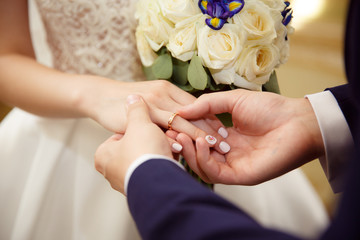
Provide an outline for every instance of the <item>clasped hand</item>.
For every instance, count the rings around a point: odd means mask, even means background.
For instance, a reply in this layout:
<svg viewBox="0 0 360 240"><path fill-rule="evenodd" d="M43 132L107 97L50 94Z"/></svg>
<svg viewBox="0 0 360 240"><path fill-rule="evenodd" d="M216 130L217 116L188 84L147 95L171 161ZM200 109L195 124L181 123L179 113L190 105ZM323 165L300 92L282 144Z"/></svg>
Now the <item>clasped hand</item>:
<svg viewBox="0 0 360 240"><path fill-rule="evenodd" d="M291 99L271 93L263 93L244 90L234 90L230 92L221 92L203 95L190 105L182 107L178 110L179 115L185 119L196 121L210 115L227 112L232 113L233 127L227 129L228 135L225 140L230 145L231 149L227 154L223 154L210 147L203 137L196 138L194 143L191 137L184 133L179 133L175 131L167 131L167 136L183 145L182 154L192 169L206 182L213 183L252 185L257 184L281 175L323 154L324 150L321 133L311 106L307 99ZM173 156L167 139L159 127L152 123L147 105L139 95L128 107L127 119L131 119L128 124L124 135L120 134L114 136L101 145L96 152L95 161L96 167L109 181L115 189L123 191L123 180L128 166L138 157L145 153L158 154L172 158Z"/></svg>

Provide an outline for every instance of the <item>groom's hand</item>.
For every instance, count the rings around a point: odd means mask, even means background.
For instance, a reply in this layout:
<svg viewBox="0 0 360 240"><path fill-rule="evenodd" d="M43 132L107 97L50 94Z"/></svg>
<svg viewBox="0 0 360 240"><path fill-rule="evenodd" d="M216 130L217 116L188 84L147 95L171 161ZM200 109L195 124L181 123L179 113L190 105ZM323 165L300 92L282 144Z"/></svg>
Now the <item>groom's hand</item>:
<svg viewBox="0 0 360 240"><path fill-rule="evenodd" d="M207 114L217 114L225 112L231 113L234 126L227 129L229 134L226 140L231 145L231 151L224 156L209 150L201 138L196 141L196 152L189 138L180 135L177 139L184 147L183 154L191 168L207 182L249 185L257 184L283 174L303 164L324 154L324 148L320 131L315 114L309 101L303 98L293 99L270 93L253 92L244 90L235 90L202 95L192 104L179 110L179 114L186 119L197 119Z"/></svg>
<svg viewBox="0 0 360 240"><path fill-rule="evenodd" d="M95 154L95 167L110 183L114 189L124 193L124 179L127 171L132 162L144 154L157 154L172 158L172 154L169 142L167 138L161 129L150 120L148 107L140 96L134 95L130 95L127 100L128 111L127 116L128 121L125 134L117 134L111 137L99 146Z"/></svg>

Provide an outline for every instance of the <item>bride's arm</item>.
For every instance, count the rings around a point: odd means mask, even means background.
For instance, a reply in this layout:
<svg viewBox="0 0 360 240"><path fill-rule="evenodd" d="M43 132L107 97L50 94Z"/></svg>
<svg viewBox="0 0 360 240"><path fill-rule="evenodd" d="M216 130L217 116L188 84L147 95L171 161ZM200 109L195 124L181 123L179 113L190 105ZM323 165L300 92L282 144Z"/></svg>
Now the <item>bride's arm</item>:
<svg viewBox="0 0 360 240"><path fill-rule="evenodd" d="M163 128L167 128L167 122L170 116L182 106L193 102L195 98L166 81L153 81L133 83L120 82L97 76L70 74L46 67L36 62L31 41L29 26L27 0L6 0L0 2L0 101L18 107L35 114L50 117L89 117L95 120L108 129L114 132L122 132L125 128L126 119L125 102L126 97L131 94L137 94L142 96L149 106L151 119ZM211 123L202 122L199 126L206 130L207 134L187 121L178 116L174 120L172 126L174 130L188 134L194 140L198 137L204 137L208 134L214 135L219 140L216 144L216 149L221 150L217 147L222 138L217 132L218 128L222 126L219 121L206 121Z"/></svg>
<svg viewBox="0 0 360 240"><path fill-rule="evenodd" d="M81 86L81 81L75 81L70 75L46 67L36 62L31 40L29 26L27 0L6 0L0 2L0 90L1 88L0 101L10 105L19 107L30 112L44 116L65 117L83 116L83 114L77 110L75 105L76 95L79 92L77 88Z"/></svg>

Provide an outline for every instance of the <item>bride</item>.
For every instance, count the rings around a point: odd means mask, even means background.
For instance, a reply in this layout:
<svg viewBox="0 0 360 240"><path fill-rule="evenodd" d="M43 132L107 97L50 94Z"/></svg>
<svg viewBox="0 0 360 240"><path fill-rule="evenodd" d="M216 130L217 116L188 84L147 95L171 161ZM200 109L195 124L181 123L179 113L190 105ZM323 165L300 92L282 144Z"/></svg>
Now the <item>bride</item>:
<svg viewBox="0 0 360 240"><path fill-rule="evenodd" d="M145 82L136 49L134 35L136 24L134 16L135 0L99 0L95 1L79 0L68 1L46 0L33 0L44 24L47 40L52 57L52 69L35 61L34 47L38 47L35 34L32 43L29 27L27 0L15 0L0 2L0 89L1 93L0 100L15 107L0 124L0 239L138 239L139 235L129 213L125 197L112 190L106 181L94 168L93 158L96 148L114 132L120 132L124 129L125 115L125 98L132 93L140 94L150 105L152 120L166 129L168 117L178 108L193 101L193 97L165 81ZM247 211L265 225L307 237L313 237L327 225L327 216L317 196L300 170L295 171L267 183L252 187L216 185L215 190ZM176 130L185 132L195 139L197 134L204 135L204 131L195 131L196 127L183 119L177 118ZM221 139L217 133L207 132Z"/></svg>

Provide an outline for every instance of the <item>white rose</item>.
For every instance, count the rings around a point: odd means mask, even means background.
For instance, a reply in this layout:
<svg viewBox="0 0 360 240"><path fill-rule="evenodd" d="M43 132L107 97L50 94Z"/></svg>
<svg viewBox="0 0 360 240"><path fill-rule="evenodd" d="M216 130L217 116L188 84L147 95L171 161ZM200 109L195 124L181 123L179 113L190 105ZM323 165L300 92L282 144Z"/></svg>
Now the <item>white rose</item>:
<svg viewBox="0 0 360 240"><path fill-rule="evenodd" d="M168 44L167 49L171 52L172 56L183 61L187 61L190 60L196 51L196 29L200 26L204 26L206 17L201 13L186 19L178 23L175 27L170 35Z"/></svg>
<svg viewBox="0 0 360 240"><path fill-rule="evenodd" d="M246 31L248 36L247 40L257 44L268 44L272 42L276 37L275 21L281 21L281 19L275 20L271 10L267 5L260 1L246 1L244 7L240 13L235 15L232 19L232 22L242 28ZM282 15L279 13L280 17Z"/></svg>
<svg viewBox="0 0 360 240"><path fill-rule="evenodd" d="M136 34L136 40L137 48L142 64L147 67L151 66L154 62L158 56L150 46L149 42L146 39L144 33L141 29L142 28L137 28L136 31L135 36Z"/></svg>
<svg viewBox="0 0 360 240"><path fill-rule="evenodd" d="M233 67L229 69L209 69L212 76L216 84L222 84L231 85L234 81L235 71L235 67Z"/></svg>
<svg viewBox="0 0 360 240"><path fill-rule="evenodd" d="M221 69L209 69L216 84L224 84L228 85L233 84L238 87L239 87L255 91L260 91L262 87L262 85L247 81L247 80L239 75L235 72L235 67L232 68L219 70Z"/></svg>
<svg viewBox="0 0 360 240"><path fill-rule="evenodd" d="M271 10L271 13L275 23L275 27L277 35L278 36L274 39L273 44L279 49L280 53L280 60L279 64L284 64L287 60L289 56L289 48L290 50L289 43L289 36L294 32L294 28L292 27L290 22L286 27L282 22L283 18L282 14L281 16L281 11L275 10Z"/></svg>
<svg viewBox="0 0 360 240"><path fill-rule="evenodd" d="M215 69L219 69L230 68L234 66L235 62L238 58L240 53L243 48L244 42L246 37L244 33L240 28L233 24L226 24L219 30L214 30L210 28L206 25L198 29L197 38L198 56L202 59L203 65L209 68Z"/></svg>
<svg viewBox="0 0 360 240"><path fill-rule="evenodd" d="M247 81L246 79L236 73L234 77L234 85L238 87L248 89L254 91L261 91L262 89L262 84L260 84L252 82Z"/></svg>
<svg viewBox="0 0 360 240"><path fill-rule="evenodd" d="M273 9L279 11L277 12L282 12L284 9L286 5L285 6L284 0L255 0L257 1L261 1L269 7ZM247 0L250 1L255 1L253 0Z"/></svg>
<svg viewBox="0 0 360 240"><path fill-rule="evenodd" d="M139 22L138 26L144 34L144 36L150 45L152 49L156 52L163 46L165 46L168 42L169 34L174 26L170 21L165 18L162 14L157 0L149 1L144 0L138 2L137 9L135 15Z"/></svg>
<svg viewBox="0 0 360 240"><path fill-rule="evenodd" d="M268 81L271 74L275 67L279 62L280 57L279 50L276 46L270 44L268 45L254 45L248 46L244 48L239 58L237 68L237 73L248 81L258 84L263 84Z"/></svg>
<svg viewBox="0 0 360 240"><path fill-rule="evenodd" d="M191 0L158 0L163 15L175 24L187 18L202 12L201 11L200 9L197 5L197 1Z"/></svg>
<svg viewBox="0 0 360 240"><path fill-rule="evenodd" d="M289 45L289 38L287 37L289 33L288 32L288 28L282 24L281 25L277 31L277 37L274 41L274 45L278 48L280 53L280 57L279 64L283 64L287 62L289 55L290 46Z"/></svg>

